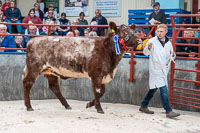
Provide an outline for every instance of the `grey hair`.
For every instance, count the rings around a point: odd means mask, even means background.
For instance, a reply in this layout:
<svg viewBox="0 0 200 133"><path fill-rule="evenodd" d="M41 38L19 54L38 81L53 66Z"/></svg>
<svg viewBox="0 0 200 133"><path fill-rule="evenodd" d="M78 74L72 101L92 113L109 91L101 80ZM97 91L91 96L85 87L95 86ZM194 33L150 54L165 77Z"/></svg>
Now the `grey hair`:
<svg viewBox="0 0 200 133"><path fill-rule="evenodd" d="M7 26L3 24L0 24L0 28L5 28L7 31Z"/></svg>

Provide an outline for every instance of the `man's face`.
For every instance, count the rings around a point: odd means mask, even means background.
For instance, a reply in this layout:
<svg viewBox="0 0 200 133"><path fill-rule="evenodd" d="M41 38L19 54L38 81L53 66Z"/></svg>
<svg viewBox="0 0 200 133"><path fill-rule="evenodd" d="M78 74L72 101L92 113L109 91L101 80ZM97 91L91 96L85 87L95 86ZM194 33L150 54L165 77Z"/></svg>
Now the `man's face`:
<svg viewBox="0 0 200 133"><path fill-rule="evenodd" d="M184 37L192 37L190 31L184 31Z"/></svg>
<svg viewBox="0 0 200 133"><path fill-rule="evenodd" d="M48 14L49 17L53 17L53 11L49 11Z"/></svg>
<svg viewBox="0 0 200 133"><path fill-rule="evenodd" d="M101 11L97 10L96 9L95 14L97 18L100 17L100 12Z"/></svg>
<svg viewBox="0 0 200 133"><path fill-rule="evenodd" d="M6 28L4 27L0 27L0 34L6 34Z"/></svg>
<svg viewBox="0 0 200 133"><path fill-rule="evenodd" d="M141 31L137 31L136 34L137 32L137 37L139 38L143 38L145 35L145 33Z"/></svg>
<svg viewBox="0 0 200 133"><path fill-rule="evenodd" d="M29 28L29 33L32 35L36 35L36 28L31 26Z"/></svg>
<svg viewBox="0 0 200 133"><path fill-rule="evenodd" d="M169 30L167 30L164 28L158 28L156 32L156 34L160 39L164 38L168 31Z"/></svg>
<svg viewBox="0 0 200 133"><path fill-rule="evenodd" d="M20 37L15 38L15 42L18 44L21 44L23 39L22 40L22 36L18 36Z"/></svg>
<svg viewBox="0 0 200 133"><path fill-rule="evenodd" d="M10 7L15 7L15 2L11 2L10 5Z"/></svg>
<svg viewBox="0 0 200 133"><path fill-rule="evenodd" d="M159 11L160 7L161 6L157 5L153 7L154 11Z"/></svg>

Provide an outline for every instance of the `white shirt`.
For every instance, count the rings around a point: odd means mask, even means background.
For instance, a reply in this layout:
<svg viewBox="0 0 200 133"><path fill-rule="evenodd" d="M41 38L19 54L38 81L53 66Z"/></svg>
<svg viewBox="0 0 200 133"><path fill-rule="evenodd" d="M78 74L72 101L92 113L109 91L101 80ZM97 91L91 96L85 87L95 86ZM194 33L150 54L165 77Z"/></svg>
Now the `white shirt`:
<svg viewBox="0 0 200 133"><path fill-rule="evenodd" d="M167 77L169 71L170 63L171 63L170 56L172 57L173 53L173 50L172 43L169 41L165 43L164 48L158 39L157 35L156 37L151 38L147 43L144 49L143 53L146 55L150 55L149 60L149 88L152 89L159 88L165 86L165 85L168 86ZM149 43L152 43L152 48L150 51L148 48ZM173 60L175 57L174 55ZM170 53L171 50L171 55Z"/></svg>

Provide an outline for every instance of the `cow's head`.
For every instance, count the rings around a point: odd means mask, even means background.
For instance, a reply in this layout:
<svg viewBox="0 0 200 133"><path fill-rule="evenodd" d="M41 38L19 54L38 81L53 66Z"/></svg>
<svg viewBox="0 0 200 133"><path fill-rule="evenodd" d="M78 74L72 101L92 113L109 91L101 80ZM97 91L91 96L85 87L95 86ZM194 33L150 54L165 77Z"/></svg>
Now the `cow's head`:
<svg viewBox="0 0 200 133"><path fill-rule="evenodd" d="M123 40L126 47L132 47L138 45L138 41L137 41L138 39L136 35L135 37L135 32L134 32L136 28L136 25L134 24L133 23L130 27L123 24L124 25L121 25L118 29L115 23L114 22L111 22L110 21L109 26L111 30L111 32L112 32L117 35L118 35L119 39L120 42L120 39Z"/></svg>

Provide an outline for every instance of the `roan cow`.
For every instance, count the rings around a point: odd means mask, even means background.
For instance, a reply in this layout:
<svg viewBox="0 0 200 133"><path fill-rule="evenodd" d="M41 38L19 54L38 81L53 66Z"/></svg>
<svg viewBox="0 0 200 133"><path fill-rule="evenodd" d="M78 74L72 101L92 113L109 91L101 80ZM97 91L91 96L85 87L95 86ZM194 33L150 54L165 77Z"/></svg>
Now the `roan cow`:
<svg viewBox="0 0 200 133"><path fill-rule="evenodd" d="M81 78L85 77L90 79L92 82L92 86L94 95L94 99L88 103L87 102L86 108L94 106L96 107L98 113L104 113L101 107L99 99L104 95L105 89L105 84L113 79L118 65L125 52L126 47L132 47L137 44L137 38L134 33L135 25L127 26L122 24L118 29L114 22L110 22L109 26L112 32L108 34L104 39L100 38L96 39L92 38L70 37L54 37L50 36L33 38L29 42L27 46L26 60L26 64L23 75L23 79L24 95L25 105L28 111L33 111L30 101L30 97L29 96L32 86L39 75L42 74L48 79L49 87L57 97L66 109L71 109L70 105L68 104L66 100L62 95L59 88L58 78L62 79L75 78ZM116 53L117 44L120 52ZM118 40L114 41L114 38Z"/></svg>

